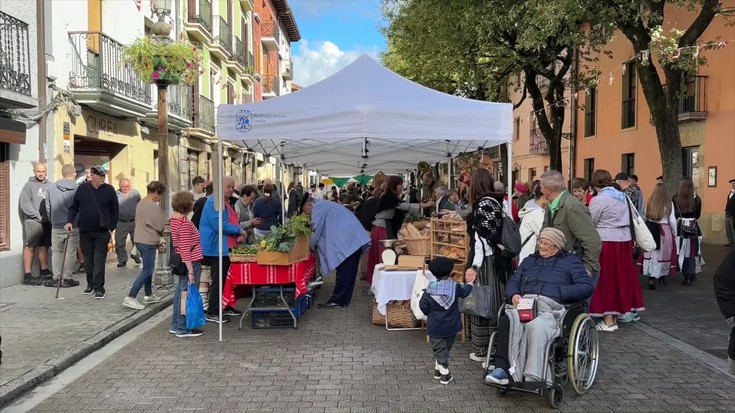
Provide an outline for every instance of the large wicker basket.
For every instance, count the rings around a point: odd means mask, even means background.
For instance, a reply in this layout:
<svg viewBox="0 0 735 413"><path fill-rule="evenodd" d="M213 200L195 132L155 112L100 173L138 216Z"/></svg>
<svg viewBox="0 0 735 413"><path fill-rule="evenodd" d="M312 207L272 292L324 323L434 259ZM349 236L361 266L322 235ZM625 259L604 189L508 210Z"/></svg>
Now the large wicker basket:
<svg viewBox="0 0 735 413"><path fill-rule="evenodd" d="M231 262L240 263L249 263L256 262L257 260L257 255L255 254L230 254L229 257Z"/></svg>
<svg viewBox="0 0 735 413"><path fill-rule="evenodd" d="M407 252L409 255L420 256L431 256L431 241L430 237L421 237L419 238L404 238L401 240L406 246Z"/></svg>
<svg viewBox="0 0 735 413"><path fill-rule="evenodd" d="M387 308L388 326L398 328L411 328L416 327L418 321L415 317L411 309L410 300L405 301L392 301L387 304ZM378 310L377 303L373 303L372 320L372 324L385 326L385 317Z"/></svg>

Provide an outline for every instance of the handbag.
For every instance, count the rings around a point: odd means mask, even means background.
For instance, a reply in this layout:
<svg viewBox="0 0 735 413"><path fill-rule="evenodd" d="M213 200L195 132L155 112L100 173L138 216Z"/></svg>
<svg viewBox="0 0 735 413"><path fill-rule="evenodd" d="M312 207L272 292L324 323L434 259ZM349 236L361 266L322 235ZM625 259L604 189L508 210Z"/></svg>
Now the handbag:
<svg viewBox="0 0 735 413"><path fill-rule="evenodd" d="M428 279L424 274L424 270L417 270L414 282L410 304L411 309L416 319L421 320L427 320L427 316L421 310L419 304L424 292L427 287L429 283Z"/></svg>
<svg viewBox="0 0 735 413"><path fill-rule="evenodd" d="M537 311L537 297L528 297L526 298L521 298L521 299L516 308L517 309L520 321L524 323L532 321L536 317Z"/></svg>
<svg viewBox="0 0 735 413"><path fill-rule="evenodd" d="M459 298L458 304L460 312L468 315L491 319L490 323L494 325L497 315L495 299L495 290L493 286L473 285L471 293L465 298Z"/></svg>
<svg viewBox="0 0 735 413"><path fill-rule="evenodd" d="M522 246L518 225L511 217L507 215L505 210L502 204L493 198L489 198L499 205L502 212L501 239L501 243L496 245L501 250L501 255L507 258L514 258L520 254Z"/></svg>
<svg viewBox="0 0 735 413"><path fill-rule="evenodd" d="M100 228L109 231L111 227L110 217L106 215L102 212L96 197L95 188L91 189L94 200L95 205L99 214L100 214L99 223Z"/></svg>
<svg viewBox="0 0 735 413"><path fill-rule="evenodd" d="M632 205L630 200L626 195L626 199L628 207L630 222L630 226L631 236L634 243L634 254L636 246L644 252L653 252L656 248L656 244L654 239L645 222L636 209ZM633 210L635 210L635 217L633 214Z"/></svg>
<svg viewBox="0 0 735 413"><path fill-rule="evenodd" d="M191 330L203 326L206 322L205 315L204 317L203 303L196 284L192 283L188 287L186 302L186 323L187 329Z"/></svg>
<svg viewBox="0 0 735 413"><path fill-rule="evenodd" d="M171 248L169 248L169 266L173 274L180 276L184 276L188 275L188 269L183 260L181 256L176 250L175 246L173 246L173 241L171 241ZM195 249L195 245L192 245L190 251L191 253Z"/></svg>

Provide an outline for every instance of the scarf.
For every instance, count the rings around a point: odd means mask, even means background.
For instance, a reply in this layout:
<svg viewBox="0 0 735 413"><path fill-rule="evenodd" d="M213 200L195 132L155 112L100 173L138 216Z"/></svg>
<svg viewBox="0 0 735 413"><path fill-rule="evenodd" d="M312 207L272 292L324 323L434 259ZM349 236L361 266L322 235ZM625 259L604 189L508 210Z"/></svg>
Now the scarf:
<svg viewBox="0 0 735 413"><path fill-rule="evenodd" d="M450 308L454 302L456 297L455 293L456 287L456 283L450 279L446 279L440 281L431 283L427 288L426 291L436 302L446 310Z"/></svg>
<svg viewBox="0 0 735 413"><path fill-rule="evenodd" d="M615 199L621 202L626 203L626 197L627 197L624 192L619 191L613 187L606 187L601 189L598 193L598 195L607 196Z"/></svg>

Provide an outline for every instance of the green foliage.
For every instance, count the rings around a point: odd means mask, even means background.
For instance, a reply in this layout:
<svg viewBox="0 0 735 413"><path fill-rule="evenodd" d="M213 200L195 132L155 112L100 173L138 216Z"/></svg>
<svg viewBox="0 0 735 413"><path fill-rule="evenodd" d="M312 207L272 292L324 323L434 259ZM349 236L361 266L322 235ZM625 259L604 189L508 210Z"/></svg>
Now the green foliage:
<svg viewBox="0 0 735 413"><path fill-rule="evenodd" d="M199 76L202 59L201 51L195 46L186 41L179 41L166 43L156 41L147 36L136 40L133 44L124 48L121 60L127 65L131 66L134 72L140 76L145 82L152 83L159 81L166 81L171 84L182 83L189 85L194 84Z"/></svg>
<svg viewBox="0 0 735 413"><path fill-rule="evenodd" d="M310 217L304 214L293 217L286 225L280 226L272 226L269 234L261 240L257 240L259 244L263 240L266 242L265 251L276 252L289 252L293 247L298 236L311 236L311 224Z"/></svg>
<svg viewBox="0 0 735 413"><path fill-rule="evenodd" d="M259 245L257 244L248 244L246 245L238 246L231 251L235 254L246 254L250 255L257 254L257 253L260 249Z"/></svg>

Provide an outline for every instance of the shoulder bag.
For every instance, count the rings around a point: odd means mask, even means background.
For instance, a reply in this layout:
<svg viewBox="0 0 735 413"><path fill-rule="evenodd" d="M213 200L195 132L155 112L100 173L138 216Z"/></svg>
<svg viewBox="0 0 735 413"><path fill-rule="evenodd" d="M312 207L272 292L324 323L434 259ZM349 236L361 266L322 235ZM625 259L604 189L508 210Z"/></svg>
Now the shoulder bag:
<svg viewBox="0 0 735 413"><path fill-rule="evenodd" d="M490 197L489 198L501 207L502 214L501 243L497 245L500 250L502 255L506 258L514 258L520 254L522 247L518 225L510 216L508 216L501 203Z"/></svg>
<svg viewBox="0 0 735 413"><path fill-rule="evenodd" d="M654 239L645 222L638 212L633 206L629 198L625 196L628 208L630 221L629 228L630 226L631 235L634 245L634 258L640 257L640 252L653 252L656 248L656 244ZM632 214L634 210L636 214ZM636 251L637 247L640 251Z"/></svg>
<svg viewBox="0 0 735 413"><path fill-rule="evenodd" d="M92 195L94 199L95 206L99 214L100 214L99 223L100 228L105 229L103 230L109 231L111 226L110 217L106 215L102 212L98 201L96 195L96 187L95 189L90 182L91 192L92 190Z"/></svg>

